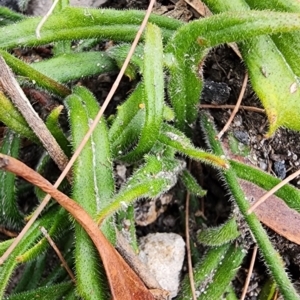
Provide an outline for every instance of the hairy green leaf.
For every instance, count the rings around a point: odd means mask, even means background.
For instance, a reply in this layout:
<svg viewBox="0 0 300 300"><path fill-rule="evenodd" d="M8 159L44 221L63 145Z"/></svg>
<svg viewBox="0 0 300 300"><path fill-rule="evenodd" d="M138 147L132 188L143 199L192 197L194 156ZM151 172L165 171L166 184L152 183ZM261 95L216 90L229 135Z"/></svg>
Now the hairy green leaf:
<svg viewBox="0 0 300 300"><path fill-rule="evenodd" d="M192 145L190 139L186 137L183 133L170 125L164 123L162 133L158 137L159 142L173 148L176 151L193 159L198 160L211 165L215 167L222 168L228 168L228 164L225 159L222 158L198 148Z"/></svg>
<svg viewBox="0 0 300 300"><path fill-rule="evenodd" d="M231 168L223 172L224 179L228 188L235 200L238 207L249 227L257 243L265 262L272 274L282 294L288 299L299 299L299 296L288 277L282 264L282 260L277 251L273 247L269 237L254 213L248 214L247 212L250 206L249 202L247 201L244 193L239 184L236 174L232 168ZM201 115L201 121L204 132L207 138L207 142L215 153L218 155L224 155L224 152L219 141L215 139L216 133L213 122L209 116L203 113Z"/></svg>
<svg viewBox="0 0 300 300"><path fill-rule="evenodd" d="M3 298L5 300L23 300L34 299L39 298L45 300L58 300L64 298L64 297L69 290L74 288L73 283L69 282L66 282L62 283L49 286L42 287L29 291L22 293L16 294Z"/></svg>
<svg viewBox="0 0 300 300"><path fill-rule="evenodd" d="M300 109L300 93L299 86L300 82L289 63L291 61L298 66L300 61L298 56L292 60L290 58L290 53L281 51L291 44L291 39L283 38L281 34L279 39L282 46L280 50L269 36L256 37L242 42L239 45L243 58L247 66L252 86L262 103L266 111L269 122L269 129L267 135L270 136L280 127L285 127L296 130L300 130L300 124L297 111ZM226 11L249 10L249 7L245 0L223 1L215 1L209 0L206 2L212 11L218 13ZM289 37L300 37L298 32L290 33ZM275 7L270 2L269 8Z"/></svg>
<svg viewBox="0 0 300 300"><path fill-rule="evenodd" d="M59 117L61 112L64 107L63 106L59 106L55 108L54 108L48 116L46 121L46 125L49 130L56 140L66 155L69 157L71 156L71 152L70 145L66 137L63 132L61 127L59 123Z"/></svg>
<svg viewBox="0 0 300 300"><path fill-rule="evenodd" d="M70 53L62 54L53 58L39 62L29 65L34 69L51 78L59 82L64 83L73 80L78 79L89 76L96 75L118 70L113 60L109 58L107 54L103 52L92 52L74 53Z"/></svg>
<svg viewBox="0 0 300 300"><path fill-rule="evenodd" d="M221 299L222 295L225 293L228 286L235 276L242 262L245 255L245 251L240 247L236 247L235 245L231 245L220 265L218 267L214 275L211 283L208 283L208 285L198 298L200 300Z"/></svg>
<svg viewBox="0 0 300 300"><path fill-rule="evenodd" d="M69 40L99 38L117 40L131 42L138 31L145 14L143 11L133 10L125 11L109 9L99 9L72 7L68 7L50 16L42 28L41 33L41 38L37 39L35 32L37 26L41 19L41 17L30 18L19 22L16 24L6 26L0 28L0 48L11 49L20 46L33 46L42 45L56 41L63 40ZM167 40L172 35L173 31L182 25L182 22L174 19L160 16L154 14L150 17L149 21L161 27L163 31L163 35Z"/></svg>
<svg viewBox="0 0 300 300"><path fill-rule="evenodd" d="M107 130L105 121L102 119L93 133L90 139L75 162L73 170L73 199L79 203L93 218L98 212L109 203L114 190L113 174ZM75 229L76 242L75 253L77 280L77 288L80 295L86 299L107 299L106 281L102 274L98 259L97 253L93 244L87 234L80 225L76 224ZM73 94L66 98L66 103L69 113L73 146L75 150L82 140L99 110L99 106L96 100L88 90L82 87L75 87ZM114 240L114 228L111 223L106 223L104 228L102 227L104 233L109 239Z"/></svg>
<svg viewBox="0 0 300 300"><path fill-rule="evenodd" d="M6 63L16 74L23 76L29 80L32 84L36 84L41 87L62 97L64 97L70 94L70 90L66 86L62 85L58 82L46 76L33 68L21 60L16 58L7 52L0 49L0 55L4 58Z"/></svg>
<svg viewBox="0 0 300 300"><path fill-rule="evenodd" d="M176 116L176 126L185 132L190 132L189 126L193 124L197 115L195 107L199 101L202 84L200 77L201 69L203 61L208 49L219 44L249 39L262 34L293 31L299 29L299 15L290 13L278 13L262 11L243 11L238 13L234 12L228 12L220 14L207 18L191 22L179 28L168 44L166 50L169 56L168 60L171 77L168 89L169 93ZM289 82L288 88L295 82L295 78ZM276 123L280 126L284 124Z"/></svg>
<svg viewBox="0 0 300 300"><path fill-rule="evenodd" d="M144 89L143 84L139 84L123 104L117 107L117 114L109 130L109 137L111 145L112 153L113 157L120 156L125 152L128 147L132 147L137 140L140 134L143 123L144 125L145 115L145 109L139 107L144 102Z"/></svg>
<svg viewBox="0 0 300 300"><path fill-rule="evenodd" d="M143 78L145 95L144 99L145 109L145 121L138 144L135 149L124 156L121 159L128 162L132 162L140 159L152 148L155 143L160 130L161 125L163 121L164 97L164 87L163 64L163 48L160 29L155 25L149 23L146 30L144 52L144 57Z"/></svg>
<svg viewBox="0 0 300 300"><path fill-rule="evenodd" d="M146 162L144 166L137 170L124 186L120 190L116 196L114 196L112 202L101 210L97 218L98 222L101 222L108 216L123 208L127 208L128 205L139 198L146 197L154 198L167 191L175 185L177 181L178 174L182 172L185 167L185 163L176 159L167 159L157 158L153 156L146 157Z"/></svg>
<svg viewBox="0 0 300 300"><path fill-rule="evenodd" d="M240 234L240 233L237 226L235 218L231 218L226 222L218 227L212 228L202 229L198 235L197 238L199 242L204 244L208 246L218 246L223 244L228 243L237 238Z"/></svg>
<svg viewBox="0 0 300 300"><path fill-rule="evenodd" d="M209 249L207 253L203 256L200 262L195 266L194 270L194 274L195 288L200 291L205 288L208 283L212 281L215 271L220 264L221 264L224 257L230 246L229 243L221 246ZM183 281L182 286L180 293L179 299L185 300L189 300L192 296L192 292L189 281L189 276L186 275Z"/></svg>
<svg viewBox="0 0 300 300"><path fill-rule="evenodd" d="M253 167L247 165L234 160L230 160L230 165L233 169L239 178L246 180L268 191L281 182L281 180L272 176L265 172L257 168ZM291 208L296 210L296 211L300 212L300 190L289 184L286 184L274 194L279 197Z"/></svg>
<svg viewBox="0 0 300 300"><path fill-rule="evenodd" d="M14 106L10 100L0 91L0 121L2 122L8 127L15 132L33 141L38 143L39 141L38 139L29 126L24 118Z"/></svg>
<svg viewBox="0 0 300 300"><path fill-rule="evenodd" d="M1 201L0 210L0 224L5 227L12 230L19 230L24 224L23 217L18 207L17 201L16 186L16 178L15 174L10 173L0 170L0 197ZM3 153L11 156L17 158L19 154L20 144L20 139L19 135L9 130L5 130L4 136L0 150Z"/></svg>
<svg viewBox="0 0 300 300"><path fill-rule="evenodd" d="M198 183L196 180L188 170L184 170L181 175L180 178L183 183L188 191L192 194L196 195L197 196L202 197L206 195L206 191L202 189L202 188Z"/></svg>

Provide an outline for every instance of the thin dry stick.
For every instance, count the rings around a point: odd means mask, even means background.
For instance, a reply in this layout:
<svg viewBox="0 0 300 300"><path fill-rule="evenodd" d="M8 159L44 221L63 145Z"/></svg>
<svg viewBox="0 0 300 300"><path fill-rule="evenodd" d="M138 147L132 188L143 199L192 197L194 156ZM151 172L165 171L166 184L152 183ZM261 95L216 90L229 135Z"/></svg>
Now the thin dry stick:
<svg viewBox="0 0 300 300"><path fill-rule="evenodd" d="M76 280L74 275L70 268L69 267L66 261L62 255L60 251L48 233L46 229L43 226L39 228L43 234L56 253L60 260L63 266L64 267L71 278L71 279L76 285Z"/></svg>
<svg viewBox="0 0 300 300"><path fill-rule="evenodd" d="M12 157L0 153L0 169L10 172L25 179L45 192L50 194L60 205L68 211L87 233L93 242L102 260L103 265L106 272L113 300L133 299L131 295L135 295L135 300L153 300L153 297L146 288L139 277L137 275L125 262L119 254L106 238L95 222L85 210L80 205L58 190L48 181L38 173L31 169L23 163Z"/></svg>
<svg viewBox="0 0 300 300"><path fill-rule="evenodd" d="M192 294L192 298L193 300L197 300L195 288L193 272L192 262L190 244L189 225L189 208L190 194L191 193L187 192L186 199L185 218L185 226L186 242L187 254L188 268L190 285ZM189 163L189 170L190 168L190 161Z"/></svg>
<svg viewBox="0 0 300 300"><path fill-rule="evenodd" d="M1 226L0 227L0 233L2 233L7 236L12 238L17 236L17 233L15 232L10 231L5 228Z"/></svg>
<svg viewBox="0 0 300 300"><path fill-rule="evenodd" d="M227 122L223 128L216 137L218 139L220 139L227 130L229 127L239 109L240 105L244 95L246 89L248 78L248 73L246 73L243 82L242 87L240 92L239 97L235 106L234 110L233 110L231 115Z"/></svg>
<svg viewBox="0 0 300 300"><path fill-rule="evenodd" d="M261 197L261 198L254 202L248 210L247 213L250 214L261 204L268 198L272 195L283 186L295 178L300 175L300 168L299 170L295 172L282 181Z"/></svg>
<svg viewBox="0 0 300 300"><path fill-rule="evenodd" d="M246 280L243 288L243 292L241 296L240 300L244 300L245 296L246 296L250 281L254 266L255 260L256 260L257 252L258 248L256 244L253 250L252 256L249 268Z"/></svg>
<svg viewBox="0 0 300 300"><path fill-rule="evenodd" d="M53 187L57 188L66 176L69 171L93 132L99 122L101 117L113 96L124 74L127 67L136 47L146 25L152 10L155 0L151 0L143 21L131 46L130 50L120 71L112 87L96 117L84 138L66 166L64 170L59 177L55 183ZM4 262L20 241L37 218L41 212L48 203L52 196L47 195L33 214L31 218L14 241L6 251L0 259L0 266Z"/></svg>
<svg viewBox="0 0 300 300"><path fill-rule="evenodd" d="M43 25L52 13L59 0L55 0L52 5L51 7L47 13L42 19L38 25L35 32L36 32L36 36L39 40L41 38L40 31Z"/></svg>
<svg viewBox="0 0 300 300"><path fill-rule="evenodd" d="M222 105L206 104L203 104L199 105L200 109L208 109L206 108L213 109L234 109L236 105ZM241 104L240 109L256 112L265 114L265 110L263 109L251 106L242 106Z"/></svg>
<svg viewBox="0 0 300 300"><path fill-rule="evenodd" d="M8 95L15 106L20 112L23 116L31 128L40 140L45 148L49 153L51 157L56 163L60 170L64 170L67 164L68 160L67 156L64 153L57 142L48 129L43 121L36 112L31 105L29 101L23 91L20 87L9 67L7 65L4 59L0 55L0 88Z"/></svg>

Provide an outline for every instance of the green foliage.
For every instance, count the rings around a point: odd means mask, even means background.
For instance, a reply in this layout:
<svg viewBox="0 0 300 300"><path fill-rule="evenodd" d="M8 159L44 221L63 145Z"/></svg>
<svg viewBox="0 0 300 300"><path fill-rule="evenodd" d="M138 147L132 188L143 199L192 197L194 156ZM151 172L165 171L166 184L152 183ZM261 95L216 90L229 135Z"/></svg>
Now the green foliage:
<svg viewBox="0 0 300 300"><path fill-rule="evenodd" d="M240 234L238 230L235 218L230 218L226 223L221 225L221 226L214 228L209 228L201 230L197 237L198 241L208 246L218 246L223 244L228 243L236 239Z"/></svg>
<svg viewBox="0 0 300 300"><path fill-rule="evenodd" d="M22 215L19 210L17 206L16 199L16 189L15 185L16 175L2 171L0 171L0 179L1 183L0 190L0 197L1 201L0 210L0 223L2 226L6 226L11 229L17 228L19 229L23 224ZM14 157L18 157L19 153L20 143L20 139L19 135L15 133L8 129L5 133L5 137L2 143L1 148L1 152Z"/></svg>
<svg viewBox="0 0 300 300"><path fill-rule="evenodd" d="M187 169L183 156L216 167L223 175L225 183L259 247L263 258L282 293L287 299L299 299L285 271L280 258L272 246L269 238L254 214L246 215L249 206L239 185L237 178L245 179L267 190L274 186L279 180L263 172L234 161L226 161L221 142L215 140L216 133L212 121L204 113L200 117L203 130L211 147L209 151L195 147L190 139L198 114L197 109L203 84L201 69L207 53L212 47L229 42L238 42L255 91L266 109L270 123L269 136L280 126L300 130L298 89L299 63L299 5L291 0L286 3L279 1L264 3L255 0L215 1L207 0L207 4L215 11L224 13L185 24L173 19L153 14L125 74L132 80L139 81L127 99L117 107L115 115L103 117L73 166L71 183L60 186L65 193L69 193L100 225L101 229L111 243L115 245L116 228L122 230L122 220L129 219L131 225L130 232L133 246L137 248L134 226L134 204L137 199L157 197L175 187L179 178L190 193L201 197L206 194ZM41 38L37 39L34 32L41 17L26 18L0 7L0 54L17 75L21 85L29 85L55 95L68 112L68 124L62 124L60 118L62 106L52 109L46 120L46 125L65 153L70 157L80 144L100 108L97 99L87 88L73 85L80 78L116 71L124 61L134 37L144 16L144 12L132 10L124 11L68 7L68 1L60 1L59 5L41 29ZM10 257L0 268L0 297L2 297L18 261L27 263L24 276L38 267L34 277L30 283L24 277L12 295L6 299L29 299L38 295L44 299L75 298L74 287L67 281L65 272L58 266L40 283L48 246L46 239L41 237L38 226L44 226L61 247L63 254L76 273L76 294L85 299L107 299L111 296L101 262L89 237L77 223L72 227L65 211L52 204L42 217L36 222ZM204 229L198 236L198 241L210 247L195 268L195 284L200 293L199 299L219 299L227 291L246 253L234 243L240 232L233 216L229 221L217 228ZM1 146L1 152L18 157L18 150L22 139L26 138L42 147L22 116L5 95L5 85L0 95L0 121L10 129L6 134ZM16 231L24 223L17 205L18 190L14 175L1 173L0 189L1 205L1 222ZM48 43L53 43L53 57L41 62L28 64L10 54L8 50L18 47L42 46ZM290 207L300 211L299 190L287 185L277 193ZM114 167L115 163L130 164L131 175L121 186L116 188ZM104 52L81 51L104 39L115 41L116 45ZM46 175L50 162L49 156L45 153L36 169ZM191 291L188 281L184 278L180 299L191 299ZM0 243L1 255L10 244L12 240ZM279 10L276 12L250 10L254 8ZM234 291L230 288L231 299L236 299ZM36 191L39 199L44 194ZM75 39L75 47L70 45Z"/></svg>
<svg viewBox="0 0 300 300"><path fill-rule="evenodd" d="M265 108L269 122L269 127L268 136L270 136L280 127L285 127L296 130L300 130L300 125L297 111L298 112L300 108L299 99L300 94L298 77L299 73L298 55L296 51L299 50L299 32L289 33L272 38L268 36L264 36L248 39L239 44L239 48L242 54L243 59L247 66L252 86ZM209 0L205 1L214 13L218 13L228 11L249 11L250 7L248 6L247 1L242 0L226 1L213 1ZM271 9L278 7L275 3L277 1L268 1L268 4L257 4L262 1L250 1L253 8L257 7ZM300 11L298 4L298 9L287 9L287 3L284 10L296 12Z"/></svg>

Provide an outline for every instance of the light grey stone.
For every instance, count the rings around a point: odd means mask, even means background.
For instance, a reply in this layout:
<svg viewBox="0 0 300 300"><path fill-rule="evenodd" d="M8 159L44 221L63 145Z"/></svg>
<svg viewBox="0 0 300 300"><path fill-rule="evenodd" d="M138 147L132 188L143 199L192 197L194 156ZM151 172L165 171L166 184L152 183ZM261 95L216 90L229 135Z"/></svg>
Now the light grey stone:
<svg viewBox="0 0 300 300"><path fill-rule="evenodd" d="M150 234L140 239L140 249L139 258L148 266L150 271L155 277L163 289L169 291L172 298L176 296L178 292L180 272L181 272L185 254L185 243L183 239L180 235L173 233L157 233L153 234Z"/></svg>

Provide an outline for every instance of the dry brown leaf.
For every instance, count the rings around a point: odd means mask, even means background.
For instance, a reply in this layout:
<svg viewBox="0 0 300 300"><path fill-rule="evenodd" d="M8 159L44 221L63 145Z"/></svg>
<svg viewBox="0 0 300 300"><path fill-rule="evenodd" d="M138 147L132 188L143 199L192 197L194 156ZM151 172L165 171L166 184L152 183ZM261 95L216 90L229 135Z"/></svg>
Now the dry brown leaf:
<svg viewBox="0 0 300 300"><path fill-rule="evenodd" d="M272 195L264 202L256 208L254 213L256 214L260 221L280 235L297 244L300 245L300 214L293 209L289 208L284 201L275 195ZM258 199L264 195L266 191L265 190L250 182L240 179L239 178L239 182L248 200L251 201L251 199Z"/></svg>
<svg viewBox="0 0 300 300"><path fill-rule="evenodd" d="M154 298L150 292L145 286L141 280L137 275L127 264L120 255L110 243L99 229L97 225L81 206L64 194L52 186L50 182L49 182L39 174L21 162L9 156L0 154L0 168L7 171L11 172L37 186L45 192L49 194L74 217L77 222L81 225L91 238L97 249L102 260L105 269L113 299L118 300L154 300Z"/></svg>

